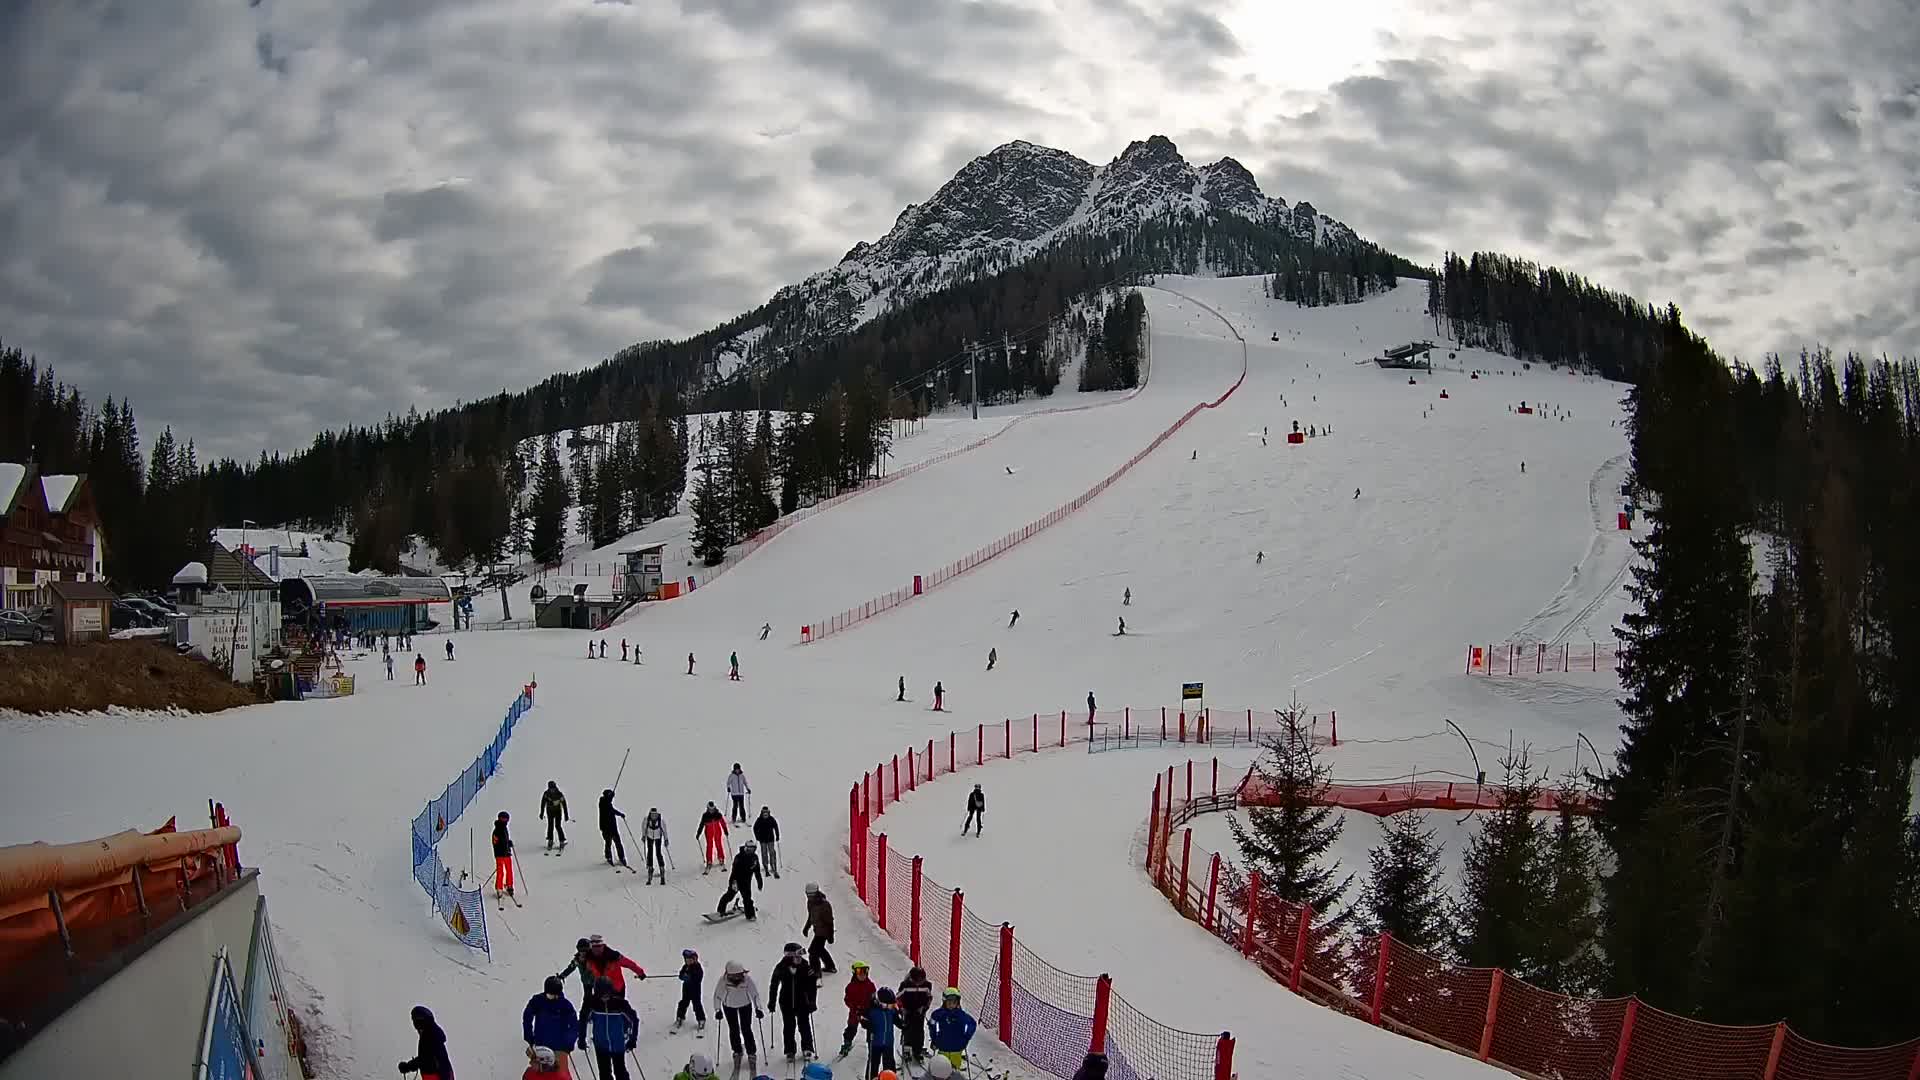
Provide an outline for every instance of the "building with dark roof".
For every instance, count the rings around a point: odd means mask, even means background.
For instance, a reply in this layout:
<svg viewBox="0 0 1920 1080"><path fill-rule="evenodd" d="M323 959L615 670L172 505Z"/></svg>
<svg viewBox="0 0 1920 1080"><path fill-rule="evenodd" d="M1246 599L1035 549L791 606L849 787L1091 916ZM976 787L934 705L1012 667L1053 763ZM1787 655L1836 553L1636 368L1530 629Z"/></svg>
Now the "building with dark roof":
<svg viewBox="0 0 1920 1080"><path fill-rule="evenodd" d="M399 577L347 575L316 575L284 579L279 585L284 609L292 616L311 623L317 615L320 625L333 630L344 629L353 633L378 632L419 632L439 625L431 614L431 605L452 603L452 593L444 580L436 577Z"/></svg>
<svg viewBox="0 0 1920 1080"><path fill-rule="evenodd" d="M84 476L41 474L35 466L0 462L0 607L11 609L43 606L51 601L45 588L54 581L98 581L103 574L105 545L89 484Z"/></svg>

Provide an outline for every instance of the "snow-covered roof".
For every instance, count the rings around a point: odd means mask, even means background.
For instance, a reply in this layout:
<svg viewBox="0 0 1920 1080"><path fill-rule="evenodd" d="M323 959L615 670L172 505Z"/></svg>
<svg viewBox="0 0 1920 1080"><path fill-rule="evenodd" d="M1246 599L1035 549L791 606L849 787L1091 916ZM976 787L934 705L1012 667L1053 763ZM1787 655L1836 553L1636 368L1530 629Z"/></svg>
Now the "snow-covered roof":
<svg viewBox="0 0 1920 1080"><path fill-rule="evenodd" d="M65 474L47 475L43 474L40 478L47 506L50 511L57 513L65 512L81 478L77 475Z"/></svg>
<svg viewBox="0 0 1920 1080"><path fill-rule="evenodd" d="M24 464L11 462L0 462L0 512L11 508L14 497L26 475L27 468Z"/></svg>
<svg viewBox="0 0 1920 1080"><path fill-rule="evenodd" d="M204 585L208 583L209 575L207 566L204 562L194 561L186 564L173 576L172 583L178 585Z"/></svg>

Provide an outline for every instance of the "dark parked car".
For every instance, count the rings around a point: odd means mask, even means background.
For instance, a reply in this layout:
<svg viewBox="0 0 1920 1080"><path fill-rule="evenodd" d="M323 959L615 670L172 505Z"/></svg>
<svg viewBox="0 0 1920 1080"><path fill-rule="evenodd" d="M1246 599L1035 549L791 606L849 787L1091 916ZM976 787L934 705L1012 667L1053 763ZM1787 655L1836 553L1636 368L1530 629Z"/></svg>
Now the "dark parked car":
<svg viewBox="0 0 1920 1080"><path fill-rule="evenodd" d="M133 628L145 628L153 626L153 620L142 611L123 600L114 600L111 605L110 622L110 630L115 632Z"/></svg>
<svg viewBox="0 0 1920 1080"><path fill-rule="evenodd" d="M46 635L46 628L27 612L18 610L0 611L0 641L13 641L40 642Z"/></svg>

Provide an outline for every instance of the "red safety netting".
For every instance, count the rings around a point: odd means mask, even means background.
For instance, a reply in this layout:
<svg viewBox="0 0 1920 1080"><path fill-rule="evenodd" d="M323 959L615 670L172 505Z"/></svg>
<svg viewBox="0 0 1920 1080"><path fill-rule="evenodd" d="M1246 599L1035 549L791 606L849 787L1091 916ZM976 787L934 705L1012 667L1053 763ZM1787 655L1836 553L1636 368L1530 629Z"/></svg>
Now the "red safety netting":
<svg viewBox="0 0 1920 1080"><path fill-rule="evenodd" d="M1364 935L1342 940L1315 925L1309 910L1255 889L1253 880L1224 858L1211 891L1208 879L1216 854L1191 843L1183 826L1198 814L1234 808L1241 789L1185 797L1185 769L1176 767L1160 774L1153 800L1144 865L1149 881L1187 918L1209 928L1225 944L1274 978L1322 1004L1521 1073L1565 1080L1872 1080L1920 1080L1920 1039L1878 1048L1840 1048L1805 1040L1782 1024L1733 1027L1710 1024L1662 1011L1631 998L1581 999L1547 991L1492 969L1460 967L1387 938ZM1401 784L1399 792L1432 793Z"/></svg>
<svg viewBox="0 0 1920 1080"><path fill-rule="evenodd" d="M1117 993L1110 995L1110 1023L1107 1046L1110 1061L1109 1080L1130 1077L1142 1079L1185 1077L1213 1078L1221 1046L1221 1035L1193 1033L1169 1027L1144 1015Z"/></svg>

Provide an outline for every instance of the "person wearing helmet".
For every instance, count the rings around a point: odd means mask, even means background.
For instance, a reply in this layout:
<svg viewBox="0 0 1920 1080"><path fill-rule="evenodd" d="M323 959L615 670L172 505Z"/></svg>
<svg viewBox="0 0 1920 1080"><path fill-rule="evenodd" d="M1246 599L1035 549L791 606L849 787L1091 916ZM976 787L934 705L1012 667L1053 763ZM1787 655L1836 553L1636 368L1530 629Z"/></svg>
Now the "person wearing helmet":
<svg viewBox="0 0 1920 1080"><path fill-rule="evenodd" d="M958 1075L950 1059L943 1055L935 1054L929 1060L924 1075L935 1080L950 1080Z"/></svg>
<svg viewBox="0 0 1920 1080"><path fill-rule="evenodd" d="M803 1069L801 1075L801 1080L833 1080L832 1068L824 1062L811 1062Z"/></svg>
<svg viewBox="0 0 1920 1080"><path fill-rule="evenodd" d="M682 990L681 997L676 1009L676 1018L671 1029L677 1032L682 1026L687 1012L690 1006L697 1020L697 1031L704 1032L706 1024L706 1014L701 999L701 993L704 971L696 951L690 948L682 950L683 964L678 975Z"/></svg>
<svg viewBox="0 0 1920 1080"><path fill-rule="evenodd" d="M903 1038L903 1061L917 1063L925 1061L925 1022L933 1003L933 987L923 967L914 966L899 986L898 992Z"/></svg>
<svg viewBox="0 0 1920 1080"><path fill-rule="evenodd" d="M643 823L642 838L647 866L647 883L651 884L657 867L661 882L665 884L668 867L666 849L669 843L667 830L662 813L657 807L651 807Z"/></svg>
<svg viewBox="0 0 1920 1080"><path fill-rule="evenodd" d="M566 1060L564 1056L545 1046L530 1046L527 1051L528 1067L523 1074L522 1080L567 1080L569 1073L562 1063Z"/></svg>
<svg viewBox="0 0 1920 1080"><path fill-rule="evenodd" d="M514 895L513 861L514 847L508 831L509 813L502 810L497 816L492 830L491 841L496 867L494 876L496 901L500 898L502 887L509 898Z"/></svg>
<svg viewBox="0 0 1920 1080"><path fill-rule="evenodd" d="M541 798L541 813L547 825L546 846L548 850L553 850L556 833L558 837L559 847L563 852L567 842L562 820L570 821L566 800L556 781L550 780L548 785Z"/></svg>
<svg viewBox="0 0 1920 1080"><path fill-rule="evenodd" d="M625 971L631 971L643 980L647 977L644 969L618 951L608 946L600 934L590 935L585 967L595 979L606 978L612 982L614 990L624 995L625 989Z"/></svg>
<svg viewBox="0 0 1920 1080"><path fill-rule="evenodd" d="M783 1046L786 1059L790 1064L796 1060L796 1027L799 1034L799 1050L809 1062L816 1058L812 1014L816 1011L819 971L807 958L799 942L789 942L785 947L783 958L775 967L770 983L767 1009L779 1011L783 1021Z"/></svg>
<svg viewBox="0 0 1920 1080"><path fill-rule="evenodd" d="M928 1020L928 1030L933 1049L937 1054L944 1055L956 1069L964 1067L966 1049L977 1028L976 1020L961 1007L961 996L958 988L948 987L944 992L942 1006L931 1013Z"/></svg>
<svg viewBox="0 0 1920 1080"><path fill-rule="evenodd" d="M753 824L753 833L762 853L762 861L766 870L776 879L780 877L780 871L778 854L779 826L769 807L763 806Z"/></svg>
<svg viewBox="0 0 1920 1080"><path fill-rule="evenodd" d="M675 1075L674 1080L712 1080L716 1075L713 1059L704 1053L696 1052L691 1055L685 1068Z"/></svg>
<svg viewBox="0 0 1920 1080"><path fill-rule="evenodd" d="M696 840L704 844L704 863L703 874L709 872L714 866L723 864L725 859L725 838L728 832L726 818L713 801L709 801L700 818Z"/></svg>
<svg viewBox="0 0 1920 1080"><path fill-rule="evenodd" d="M1107 1080L1109 1069L1109 1062L1107 1057L1104 1053L1090 1052L1086 1056L1082 1064L1073 1076L1073 1080Z"/></svg>
<svg viewBox="0 0 1920 1080"><path fill-rule="evenodd" d="M976 836L980 835L984 821L985 798L981 783L976 783L967 798L966 807L967 814L961 832L963 836L971 826Z"/></svg>
<svg viewBox="0 0 1920 1080"><path fill-rule="evenodd" d="M757 986L743 964L737 961L727 961L722 979L716 986L713 1003L716 1011L726 1022L736 1073L741 1066L744 1049L746 1067L750 1072L757 1071L757 1048L753 1020L765 1017L758 1005L759 993Z"/></svg>
<svg viewBox="0 0 1920 1080"><path fill-rule="evenodd" d="M543 992L530 998L523 1012L523 1040L531 1046L548 1048L563 1054L574 1046L578 1037L578 1017L574 1008L564 995L564 979L558 975L545 978Z"/></svg>
<svg viewBox="0 0 1920 1080"><path fill-rule="evenodd" d="M453 1080L453 1071L446 1045L446 1036L437 1023L430 1009L422 1005L412 1007L410 1018L418 1036L417 1053L414 1058L398 1063L399 1073L419 1072L422 1080Z"/></svg>
<svg viewBox="0 0 1920 1080"><path fill-rule="evenodd" d="M755 841L750 839L743 841L733 860L726 891L719 900L716 914L725 915L736 894L740 897L746 919L751 922L756 920L756 910L753 898L753 889L756 883L764 889L764 879Z"/></svg>
<svg viewBox="0 0 1920 1080"><path fill-rule="evenodd" d="M875 1080L882 1069L890 1072L898 1066L895 1051L895 1034L899 1014L894 991L884 987L877 990L863 1018L863 1025L867 1031L868 1051L867 1074L869 1080Z"/></svg>
<svg viewBox="0 0 1920 1080"><path fill-rule="evenodd" d="M843 1034L843 1042L838 1056L844 1059L851 1051L853 1037L860 1027L867 1010L871 1006L877 988L870 978L868 965L862 961L855 961L851 967L851 976L843 995L843 1000L849 1011L847 1024Z"/></svg>
<svg viewBox="0 0 1920 1080"><path fill-rule="evenodd" d="M832 905L816 883L808 882L805 887L807 918L801 933L813 935L808 950L809 959L825 973L832 974L838 972L833 958L825 947L834 941L834 915Z"/></svg>
<svg viewBox="0 0 1920 1080"><path fill-rule="evenodd" d="M591 989L593 976L588 965L591 942L589 938L583 937L577 940L575 953L568 965L555 975L563 980L577 970L581 975L583 998Z"/></svg>
<svg viewBox="0 0 1920 1080"><path fill-rule="evenodd" d="M628 866L624 853L624 846L619 834L618 819L625 817L624 813L613 806L614 790L604 789L598 804L598 824L602 834L605 859L609 865L615 865L615 855L618 855L618 866Z"/></svg>
<svg viewBox="0 0 1920 1080"><path fill-rule="evenodd" d="M581 1009L578 1046L582 1051L592 1048L598 1066L596 1075L604 1080L629 1080L625 1056L637 1046L638 1018L632 1007L610 979L598 978Z"/></svg>

